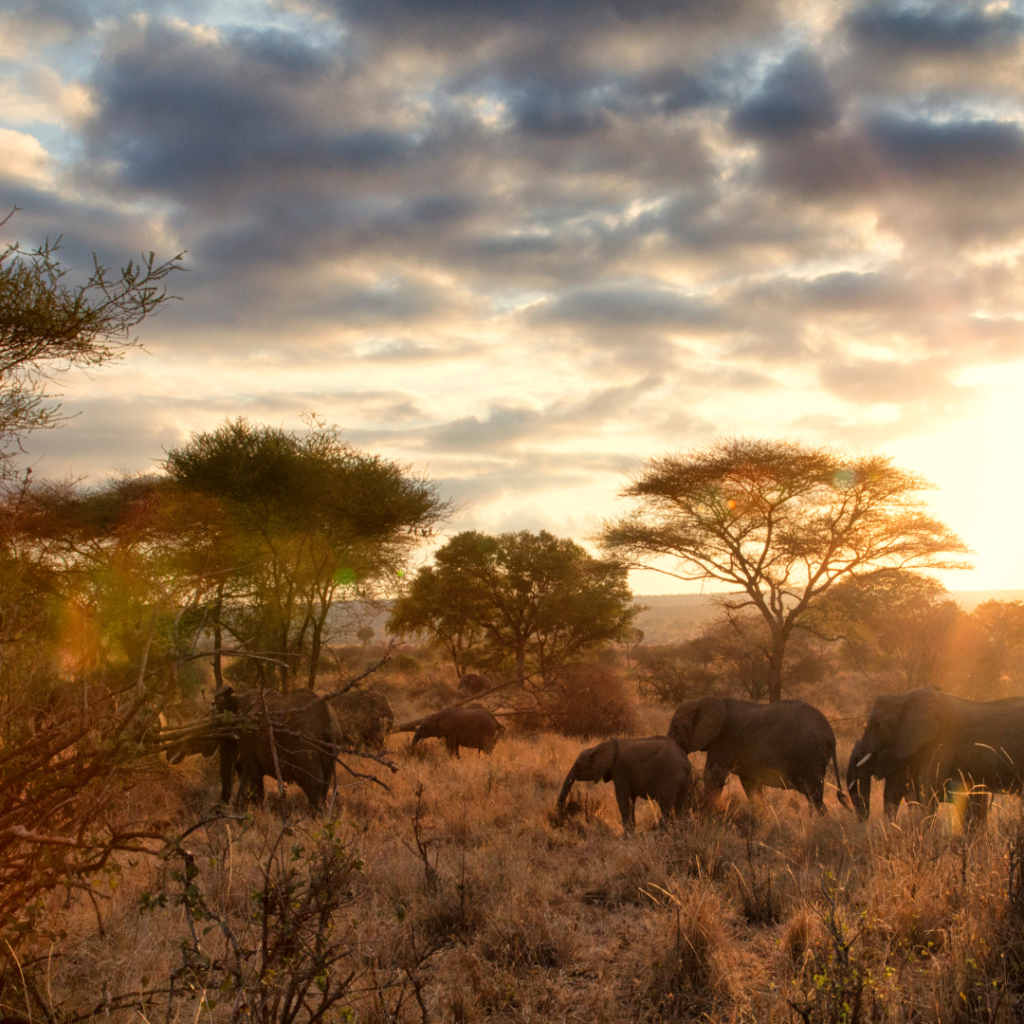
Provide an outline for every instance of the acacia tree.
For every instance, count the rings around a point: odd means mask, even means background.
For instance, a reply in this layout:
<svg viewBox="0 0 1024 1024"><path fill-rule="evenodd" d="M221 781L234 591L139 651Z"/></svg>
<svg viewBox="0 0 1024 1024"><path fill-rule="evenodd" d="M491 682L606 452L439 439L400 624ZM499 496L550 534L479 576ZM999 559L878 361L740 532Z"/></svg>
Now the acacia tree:
<svg viewBox="0 0 1024 1024"><path fill-rule="evenodd" d="M231 526L232 547L217 590L215 614L218 648L221 629L227 631L251 653L266 656L276 663L281 687L285 690L308 658L307 686L314 687L330 612L337 597L364 598L387 593L404 571L411 549L450 513L451 505L439 498L436 486L394 462L358 451L340 439L336 430L311 419L309 432L300 435L238 418L211 432L194 433L188 444L168 451L165 466L170 481L182 490L217 502ZM266 661L254 661L266 683Z"/></svg>
<svg viewBox="0 0 1024 1024"><path fill-rule="evenodd" d="M130 333L143 319L157 313L171 297L162 283L179 266L183 253L160 265L152 252L112 273L95 258L89 279L75 287L64 283L68 272L55 255L61 249L59 239L28 250L16 242L0 250L0 480L10 475L25 433L58 425L62 418L58 407L50 403L54 396L48 389L71 368L95 368L119 359L127 349L139 344Z"/></svg>
<svg viewBox="0 0 1024 1024"><path fill-rule="evenodd" d="M603 549L625 560L631 567L655 570L682 580L711 581L738 588L739 594L723 600L729 612L752 606L763 617L771 635L767 694L772 702L781 699L783 662L786 646L799 622L839 581L893 569L968 569L966 543L924 510L920 492L931 485L920 476L898 468L884 455L853 455L791 441L732 438L717 441L684 454L667 454L647 460L620 495L636 502L632 512L603 524L599 539Z"/></svg>
<svg viewBox="0 0 1024 1024"><path fill-rule="evenodd" d="M615 561L597 559L570 539L556 537L545 531L506 533L496 537L470 530L457 535L435 553L435 565L419 571L407 595L397 602L388 625L389 631L427 633L436 644L447 648L459 670L470 660L494 665L506 660L514 662L517 677L524 678L528 665L548 682L553 671L570 658L612 642L627 641L639 606L633 605L625 568Z"/></svg>

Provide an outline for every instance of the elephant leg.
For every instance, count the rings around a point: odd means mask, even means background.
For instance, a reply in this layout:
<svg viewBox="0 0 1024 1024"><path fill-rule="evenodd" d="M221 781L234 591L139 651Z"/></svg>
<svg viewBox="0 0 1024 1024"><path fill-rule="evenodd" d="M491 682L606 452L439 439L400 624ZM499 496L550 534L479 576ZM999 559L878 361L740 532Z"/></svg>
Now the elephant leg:
<svg viewBox="0 0 1024 1024"><path fill-rule="evenodd" d="M976 787L968 794L964 820L965 827L973 827L984 828L987 824L989 809L991 802L991 794L984 790Z"/></svg>
<svg viewBox="0 0 1024 1024"><path fill-rule="evenodd" d="M238 759L238 742L233 739L228 739L221 742L219 751L221 790L220 803L226 805L230 802L233 785L233 779L236 769L236 763Z"/></svg>
<svg viewBox="0 0 1024 1024"><path fill-rule="evenodd" d="M905 797L909 797L909 778L906 770L894 772L885 778L883 799L884 813L887 818L892 819L896 817L900 803Z"/></svg>
<svg viewBox="0 0 1024 1024"><path fill-rule="evenodd" d="M750 777L740 776L741 784L748 799L753 801L759 798L761 792L762 786L756 779Z"/></svg>
<svg viewBox="0 0 1024 1024"><path fill-rule="evenodd" d="M460 758L459 750L460 744L457 737L450 735L445 738L448 754L456 758Z"/></svg>
<svg viewBox="0 0 1024 1024"><path fill-rule="evenodd" d="M661 815L660 827L664 829L668 826L670 819L676 819L679 813L678 808L680 802L678 794L671 792L663 792L657 799Z"/></svg>
<svg viewBox="0 0 1024 1024"><path fill-rule="evenodd" d="M824 776L801 780L800 790L807 798L810 804L821 814L826 813L824 802Z"/></svg>
<svg viewBox="0 0 1024 1024"><path fill-rule="evenodd" d="M244 809L254 799L260 804L264 803L265 796L262 771L246 763L243 758L243 762L239 766L239 785L235 800L235 808Z"/></svg>
<svg viewBox="0 0 1024 1024"><path fill-rule="evenodd" d="M715 764L706 764L703 779L703 802L706 807L715 801L724 787L728 772Z"/></svg>
<svg viewBox="0 0 1024 1024"><path fill-rule="evenodd" d="M635 826L635 801L631 792L624 786L616 783L615 788L615 794L623 824L624 829L628 832L633 830Z"/></svg>

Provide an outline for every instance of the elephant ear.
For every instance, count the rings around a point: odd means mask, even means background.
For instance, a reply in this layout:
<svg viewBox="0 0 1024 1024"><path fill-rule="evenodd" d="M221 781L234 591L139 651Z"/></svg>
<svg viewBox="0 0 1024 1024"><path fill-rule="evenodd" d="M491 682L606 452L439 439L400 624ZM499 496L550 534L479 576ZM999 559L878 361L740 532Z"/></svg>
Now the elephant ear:
<svg viewBox="0 0 1024 1024"><path fill-rule="evenodd" d="M612 781L612 773L619 750L619 746L617 740L609 740L599 745L600 759L598 766L601 775L602 781L607 782Z"/></svg>
<svg viewBox="0 0 1024 1024"><path fill-rule="evenodd" d="M707 696L700 699L694 716L693 724L690 734L690 751L705 750L717 738L725 723L727 715L727 710L725 702L722 698L715 696Z"/></svg>
<svg viewBox="0 0 1024 1024"><path fill-rule="evenodd" d="M902 761L911 758L925 745L934 740L939 733L942 723L940 701L937 691L915 691L908 695L896 732L895 756Z"/></svg>
<svg viewBox="0 0 1024 1024"><path fill-rule="evenodd" d="M618 750L618 745L615 740L606 740L596 746L583 751L577 760L575 768L576 777L582 781L610 781Z"/></svg>

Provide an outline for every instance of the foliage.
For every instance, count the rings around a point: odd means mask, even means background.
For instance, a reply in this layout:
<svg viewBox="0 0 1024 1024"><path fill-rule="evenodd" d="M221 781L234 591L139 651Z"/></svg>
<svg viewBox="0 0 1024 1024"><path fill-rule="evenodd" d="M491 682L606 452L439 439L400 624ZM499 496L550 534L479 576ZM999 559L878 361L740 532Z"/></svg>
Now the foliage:
<svg viewBox="0 0 1024 1024"><path fill-rule="evenodd" d="M249 911L256 933L240 933L205 891L195 856L178 841L170 851L180 859L183 867L171 874L180 887L178 894L143 894L142 911L173 905L184 908L190 937L182 944L183 964L172 976L171 993L183 995L205 992L200 1004L209 1012L224 1002L227 1020L287 1024L298 1019L314 1024L329 1018L329 1012L348 997L354 982L367 972L367 965L358 963L356 922L343 920L339 912L356 902L352 884L363 867L358 855L332 822L326 822L301 842L287 844L286 839L295 833L287 824L265 839L262 888L248 894ZM218 956L213 946L223 939L223 952Z"/></svg>
<svg viewBox="0 0 1024 1024"><path fill-rule="evenodd" d="M738 588L740 594L725 603L730 611L753 607L763 618L772 636L768 690L770 700L780 700L784 651L800 619L839 581L891 569L950 569L967 567L965 542L924 511L919 492L929 485L921 477L894 467L890 459L877 455L853 456L791 442L739 438L721 440L683 455L668 454L648 460L621 494L636 501L632 511L618 520L604 522L600 538L603 548L625 559L631 567L654 569L683 580L708 580Z"/></svg>
<svg viewBox="0 0 1024 1024"><path fill-rule="evenodd" d="M483 625L479 622L480 601L470 569L461 559L448 557L448 549L456 538L435 554L435 564L422 567L417 573L406 592L395 604L386 629L395 636L411 634L428 636L431 643L447 652L460 676L484 648L486 637Z"/></svg>
<svg viewBox="0 0 1024 1024"><path fill-rule="evenodd" d="M460 672L469 664L495 667L511 662L518 679L537 671L547 685L561 664L611 642L627 640L639 606L631 605L626 569L616 562L596 559L572 540L528 531L491 536L472 530L458 534L435 553L435 564L418 572L406 595L397 602L388 627L391 632L427 634L435 644L446 648Z"/></svg>
<svg viewBox="0 0 1024 1024"><path fill-rule="evenodd" d="M733 612L727 611L703 627L699 636L677 645L655 645L640 647L637 652L638 676L642 692L652 699L671 704L712 692L737 695L755 701L767 698L771 667L772 637L761 615L749 611ZM804 631L796 631L786 646L782 666L782 685L784 690L795 685L821 682L830 668L828 645Z"/></svg>
<svg viewBox="0 0 1024 1024"><path fill-rule="evenodd" d="M942 670L948 658L962 613L941 584L930 578L906 571L879 572L870 577L844 580L834 587L809 620L810 624L840 637L842 658L864 674L898 674L901 691L939 683Z"/></svg>
<svg viewBox="0 0 1024 1024"><path fill-rule="evenodd" d="M944 677L949 686L975 699L991 699L1018 694L1024 681L1024 602L990 600L980 604L968 615L960 614L952 642L948 646Z"/></svg>
<svg viewBox="0 0 1024 1024"><path fill-rule="evenodd" d="M0 751L0 939L6 957L31 935L37 940L47 934L47 923L39 916L45 908L44 895L54 889L91 891L95 875L120 871L116 853L154 852L161 837L158 830L123 820L116 807L121 795L138 781L147 761L147 742L156 736L156 709L168 695L158 676L145 685L105 686L99 681L57 684L46 691L5 689L2 695L3 736ZM8 958L3 973L15 973L17 965Z"/></svg>
<svg viewBox="0 0 1024 1024"><path fill-rule="evenodd" d="M714 655L702 636L676 644L640 646L636 651L637 675L641 695L650 700L671 705L713 691L719 678L713 669Z"/></svg>
<svg viewBox="0 0 1024 1024"><path fill-rule="evenodd" d="M450 504L439 499L435 485L409 474L405 466L360 452L341 440L336 430L310 418L310 430L303 436L238 418L212 432L193 434L189 444L168 451L165 465L170 483L215 505L229 526L220 548L223 560L211 613L216 624L215 647L221 649L221 629L252 657L245 668L264 686L274 668L284 689L306 663L308 686L314 686L331 610L337 598L365 598L390 593L404 572L411 549L451 512Z"/></svg>
<svg viewBox="0 0 1024 1024"><path fill-rule="evenodd" d="M117 854L152 851L160 831L122 821L118 802L152 765L159 713L176 694L178 668L192 657L204 623L199 610L205 594L203 518L190 518L175 496L153 478L131 476L87 490L72 483L38 484L27 474L21 482L0 488L0 789L0 936L12 951L36 928L44 894L54 889L91 891L94 875L118 871Z"/></svg>
<svg viewBox="0 0 1024 1024"><path fill-rule="evenodd" d="M559 666L544 690L536 695L535 709L544 719L547 727L563 735L585 737L634 734L637 727L636 700L632 689L620 675L589 662L574 662Z"/></svg>
<svg viewBox="0 0 1024 1024"><path fill-rule="evenodd" d="M113 273L94 258L93 270L86 283L73 287L63 283L68 273L56 256L61 247L59 239L25 250L17 242L0 251L0 478L11 476L14 458L21 449L21 438L30 431L56 426L63 421L58 407L48 404L54 397L47 388L71 368L95 368L120 358L127 349L136 345L129 332L146 318L158 312L170 298L162 282L179 267L183 253L159 265L153 252Z"/></svg>

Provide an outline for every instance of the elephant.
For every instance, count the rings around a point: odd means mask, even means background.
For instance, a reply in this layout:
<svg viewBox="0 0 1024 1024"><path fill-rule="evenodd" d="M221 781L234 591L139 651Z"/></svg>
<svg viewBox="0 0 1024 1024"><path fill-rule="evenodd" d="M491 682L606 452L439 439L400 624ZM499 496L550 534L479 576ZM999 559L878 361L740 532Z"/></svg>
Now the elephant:
<svg viewBox="0 0 1024 1024"><path fill-rule="evenodd" d="M254 797L261 802L264 796L263 775L277 776L280 768L282 781L296 783L306 796L311 812L323 807L334 780L334 767L343 738L336 718L327 702L310 690L297 690L289 693L255 690L237 693L228 686L220 686L214 696L214 707L219 714L231 713L234 730L220 741L221 803L230 800L232 771L238 767L239 776L238 805L243 806Z"/></svg>
<svg viewBox="0 0 1024 1024"><path fill-rule="evenodd" d="M469 697L489 691L494 685L490 677L479 673L466 673L459 678L457 689L457 693Z"/></svg>
<svg viewBox="0 0 1024 1024"><path fill-rule="evenodd" d="M638 797L652 798L659 803L663 825L670 816L678 817L689 803L692 791L692 774L688 757L675 742L663 735L640 739L612 738L582 751L567 774L557 801L558 810L563 810L573 783L577 781L595 781L613 782L617 801L625 832L632 831L635 825L635 802Z"/></svg>
<svg viewBox="0 0 1024 1024"><path fill-rule="evenodd" d="M878 696L872 704L865 730L858 743L860 756L855 767L887 780L905 771L919 799L933 810L940 800L969 794L972 816L985 817L990 793L1021 793L1024 768L1024 697L1006 698L990 702L980 702L947 694L933 687L923 687L900 694Z"/></svg>
<svg viewBox="0 0 1024 1024"><path fill-rule="evenodd" d="M708 695L681 703L672 718L668 734L688 754L702 749L707 752L704 776L705 803L710 803L721 791L730 772L738 775L748 798L754 798L762 787L790 788L802 793L819 812L824 812L824 779L830 759L834 767L839 803L847 805L840 783L834 733L827 719L818 709L800 700L786 700L765 705L726 697Z"/></svg>
<svg viewBox="0 0 1024 1024"><path fill-rule="evenodd" d="M483 708L449 707L423 718L416 729L411 744L414 748L423 739L435 737L444 739L449 753L458 758L460 745L488 752L492 751L498 738L505 730L490 712Z"/></svg>
<svg viewBox="0 0 1024 1024"><path fill-rule="evenodd" d="M238 746L236 738L225 727L214 722L209 722L190 735L175 741L166 750L166 758L172 764L179 764L188 756L199 754L206 759L219 752L220 758L221 797L219 802L226 805L230 802L234 775L238 766Z"/></svg>
<svg viewBox="0 0 1024 1024"><path fill-rule="evenodd" d="M372 690L351 689L342 693L327 694L325 698L337 718L341 731L343 745L351 749L382 750L386 745L388 734L394 721L394 714L386 695Z"/></svg>
<svg viewBox="0 0 1024 1024"><path fill-rule="evenodd" d="M852 748L848 763L846 785L853 806L859 816L866 819L870 813L870 803L872 780L872 768L869 763L861 764L863 758L867 752L863 745L863 739L859 739ZM884 780L883 803L885 816L894 817L902 800L916 794L908 764L903 764L887 776Z"/></svg>

